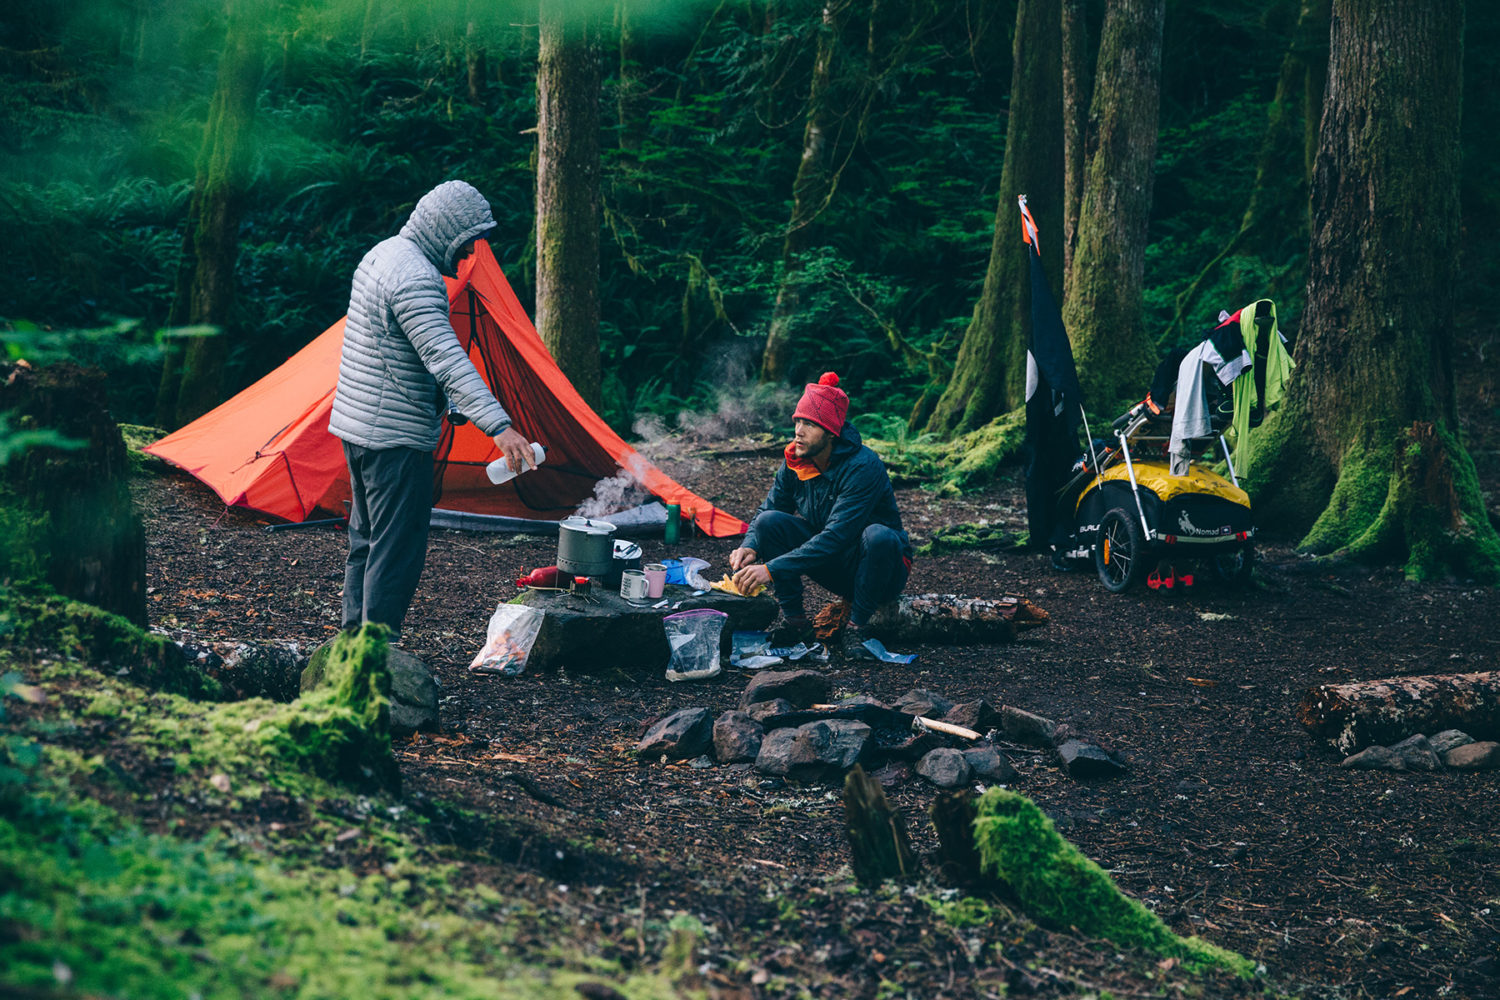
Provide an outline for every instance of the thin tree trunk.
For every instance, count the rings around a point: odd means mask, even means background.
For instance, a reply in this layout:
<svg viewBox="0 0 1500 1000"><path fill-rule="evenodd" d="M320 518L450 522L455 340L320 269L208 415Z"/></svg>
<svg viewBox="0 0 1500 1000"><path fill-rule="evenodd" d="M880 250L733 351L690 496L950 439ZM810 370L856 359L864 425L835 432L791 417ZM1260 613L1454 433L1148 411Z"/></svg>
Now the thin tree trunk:
<svg viewBox="0 0 1500 1000"><path fill-rule="evenodd" d="M465 29L465 52L466 88L468 99L474 105L482 106L486 97L488 68L487 54L482 34L471 10Z"/></svg>
<svg viewBox="0 0 1500 1000"><path fill-rule="evenodd" d="M1054 4L1045 0L1020 0L1017 11L1009 113L989 263L983 288L959 350L954 372L926 425L928 431L949 435L973 430L1024 402L1029 305L1027 249L1023 241L1016 195L1026 194L1039 223L1053 238L1039 240L1049 271L1058 274L1063 256L1059 238L1063 196L1062 90L1060 21Z"/></svg>
<svg viewBox="0 0 1500 1000"><path fill-rule="evenodd" d="M632 4L640 0L615 0L615 25L618 42L618 78L616 96L616 106L618 122L618 148L623 151L634 151L640 146L640 134L644 127L643 115L645 86L641 64L642 51Z"/></svg>
<svg viewBox="0 0 1500 1000"><path fill-rule="evenodd" d="M1074 256L1067 282L1068 293L1061 313L1073 344L1080 380L1090 409L1109 411L1143 396L1155 365L1154 345L1141 324L1144 266L1158 125L1161 50L1165 0L1110 0L1105 13L1088 128L1089 153Z"/></svg>
<svg viewBox="0 0 1500 1000"><path fill-rule="evenodd" d="M787 375L787 354L793 325L802 304L800 256L810 244L810 227L825 205L828 186L828 135L829 123L828 92L844 0L825 0L822 10L815 61L809 90L801 156L793 187L793 206L782 248L782 275L769 326L760 375L762 382L782 381Z"/></svg>
<svg viewBox="0 0 1500 1000"><path fill-rule="evenodd" d="M1301 544L1308 551L1369 561L1402 563L1413 579L1448 573L1500 580L1500 540L1486 515L1471 459L1458 439L1451 356L1459 229L1459 138L1464 10L1462 0L1334 0L1327 90L1312 186L1312 232L1308 261L1307 304L1297 345L1298 368L1281 409L1262 429L1269 461L1257 461L1250 484L1260 522L1302 527L1321 510Z"/></svg>
<svg viewBox="0 0 1500 1000"><path fill-rule="evenodd" d="M1084 0L1062 0L1061 25L1063 109L1062 114L1063 149L1062 254L1064 284L1059 294L1066 298L1067 290L1066 281L1072 267L1083 189L1085 161L1084 135L1087 115L1087 96L1090 91L1087 28Z"/></svg>
<svg viewBox="0 0 1500 1000"><path fill-rule="evenodd" d="M228 10L226 42L220 58L217 80L199 160L170 323L215 326L216 332L191 338L184 349L167 360L158 397L158 416L167 427L181 426L206 412L221 401L228 339L222 331L231 319L236 290L235 275L239 246L239 227L243 212L253 146L252 135L263 64L265 37L253 0L233 0Z"/></svg>
<svg viewBox="0 0 1500 1000"><path fill-rule="evenodd" d="M592 17L560 0L542 0L539 27L538 109L536 326L547 348L586 401L596 408L601 402L599 270L600 185L599 104L601 98L599 29Z"/></svg>
<svg viewBox="0 0 1500 1000"><path fill-rule="evenodd" d="M1321 83L1325 70L1314 69L1313 62L1321 62L1326 68L1330 0L1303 0L1298 19L1282 61L1278 84L1268 111L1267 127L1261 138L1255 181L1239 230L1226 246L1201 270L1190 286L1177 297L1177 312L1160 342L1171 345L1189 322L1188 312L1195 303L1199 289L1225 258L1244 252L1262 252L1294 235L1306 236L1309 227L1307 194L1311 163L1305 153L1308 133L1316 134L1317 118L1305 119L1310 108L1321 109ZM1237 306L1242 298L1279 297L1276 289L1261 289L1253 296L1248 289L1228 303ZM1305 170L1289 170L1289 164L1303 159ZM1217 319L1205 317L1201 329L1211 327ZM1309 85L1319 87L1315 96L1304 92Z"/></svg>

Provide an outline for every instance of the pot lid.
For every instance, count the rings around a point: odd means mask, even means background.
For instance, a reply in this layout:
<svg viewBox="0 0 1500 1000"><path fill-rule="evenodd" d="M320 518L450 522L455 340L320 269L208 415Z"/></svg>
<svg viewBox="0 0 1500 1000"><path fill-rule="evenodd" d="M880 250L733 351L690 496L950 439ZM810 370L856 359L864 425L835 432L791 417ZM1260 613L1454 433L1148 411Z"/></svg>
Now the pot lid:
<svg viewBox="0 0 1500 1000"><path fill-rule="evenodd" d="M611 535L617 530L615 525L610 522L595 520L575 515L563 519L559 522L560 528L579 532L590 535Z"/></svg>

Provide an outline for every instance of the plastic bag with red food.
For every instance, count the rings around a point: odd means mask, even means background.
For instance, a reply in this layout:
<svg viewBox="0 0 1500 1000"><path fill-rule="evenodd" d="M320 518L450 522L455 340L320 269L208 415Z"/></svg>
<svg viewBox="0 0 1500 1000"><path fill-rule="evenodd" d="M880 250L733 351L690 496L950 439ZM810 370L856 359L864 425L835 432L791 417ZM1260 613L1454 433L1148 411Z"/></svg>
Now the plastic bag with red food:
<svg viewBox="0 0 1500 1000"><path fill-rule="evenodd" d="M515 676L523 673L530 653L540 631L544 618L542 610L524 605L500 603L488 624L486 642L469 666L470 672Z"/></svg>

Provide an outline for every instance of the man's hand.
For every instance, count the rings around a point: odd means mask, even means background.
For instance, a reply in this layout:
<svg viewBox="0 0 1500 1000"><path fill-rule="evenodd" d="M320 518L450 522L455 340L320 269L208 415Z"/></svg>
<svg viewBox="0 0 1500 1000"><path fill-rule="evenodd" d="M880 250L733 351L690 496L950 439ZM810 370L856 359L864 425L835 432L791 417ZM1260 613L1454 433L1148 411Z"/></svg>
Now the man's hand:
<svg viewBox="0 0 1500 1000"><path fill-rule="evenodd" d="M758 553L753 549L739 546L729 554L729 563L731 570L737 571L755 562Z"/></svg>
<svg viewBox="0 0 1500 1000"><path fill-rule="evenodd" d="M519 473L536 466L529 442L512 427L494 436L493 440L505 458L510 469Z"/></svg>
<svg viewBox="0 0 1500 1000"><path fill-rule="evenodd" d="M767 586L771 584L771 575L767 566L763 564L755 563L746 566L734 574L733 582L737 590L744 595L752 593L758 585Z"/></svg>

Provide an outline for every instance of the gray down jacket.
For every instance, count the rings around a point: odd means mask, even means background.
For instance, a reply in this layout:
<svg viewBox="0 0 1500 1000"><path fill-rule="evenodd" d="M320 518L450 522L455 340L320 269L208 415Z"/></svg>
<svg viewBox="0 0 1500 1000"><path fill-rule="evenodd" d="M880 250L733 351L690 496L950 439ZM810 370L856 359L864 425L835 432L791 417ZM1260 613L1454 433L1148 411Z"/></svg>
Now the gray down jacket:
<svg viewBox="0 0 1500 1000"><path fill-rule="evenodd" d="M457 254L464 244L496 226L488 203L476 189L463 181L449 181L433 189L418 202L400 234L376 245L365 256L355 272L329 429L346 442L373 449L403 447L431 451L438 443L443 395L485 433L493 437L512 423L460 345L450 320L448 294L441 275L455 275Z"/></svg>

